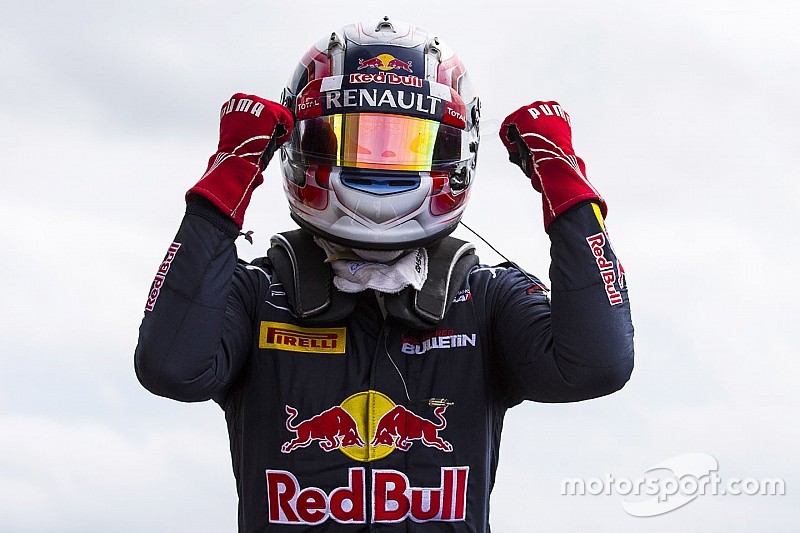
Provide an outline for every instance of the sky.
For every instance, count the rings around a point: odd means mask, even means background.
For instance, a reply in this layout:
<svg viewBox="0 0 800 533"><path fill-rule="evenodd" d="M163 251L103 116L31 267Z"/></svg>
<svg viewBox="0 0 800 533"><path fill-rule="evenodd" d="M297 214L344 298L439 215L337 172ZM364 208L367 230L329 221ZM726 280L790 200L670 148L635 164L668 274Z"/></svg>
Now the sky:
<svg viewBox="0 0 800 533"><path fill-rule="evenodd" d="M0 304L0 530L12 532L215 532L236 530L236 500L223 413L214 403L184 404L149 395L133 376L133 352L149 285L183 214L183 193L199 178L216 146L218 106L236 91L276 99L303 52L318 39L353 21L389 15L435 32L457 50L482 98L485 124L474 192L464 220L505 254L546 280L549 260L538 195L505 156L495 126L510 112L534 100L558 100L572 116L574 146L609 205L608 229L627 273L636 335L636 367L629 385L610 397L567 405L522 404L507 414L491 519L495 531L792 531L796 526L799 426L796 265L800 259L794 225L800 196L799 165L800 5L789 1L578 1L346 2L145 1L27 2L5 0L0 25L0 148L1 276L5 296ZM702 496L671 513L645 518L625 514L621 495L563 496L559 487L564 478L640 477L655 463L687 453L707 453L718 460L720 478L783 478L787 487L785 496ZM237 242L241 258L262 256L272 233L293 228L275 164L252 200L244 225L255 232L255 243ZM484 263L503 261L483 244L476 243Z"/></svg>

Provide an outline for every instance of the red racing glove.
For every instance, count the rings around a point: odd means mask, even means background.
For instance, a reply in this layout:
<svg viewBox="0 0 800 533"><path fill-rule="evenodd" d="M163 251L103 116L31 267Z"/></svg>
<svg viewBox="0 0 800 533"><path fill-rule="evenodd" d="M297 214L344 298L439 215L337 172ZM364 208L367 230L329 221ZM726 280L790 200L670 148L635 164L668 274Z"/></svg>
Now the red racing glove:
<svg viewBox="0 0 800 533"><path fill-rule="evenodd" d="M574 205L587 200L594 200L599 204L604 218L607 211L605 201L587 179L584 162L576 156L572 147L570 117L556 101L546 102L537 101L517 110L504 119L499 136L509 152L509 160L518 165L531 180L533 187L542 194L544 225L546 230L556 217Z"/></svg>
<svg viewBox="0 0 800 533"><path fill-rule="evenodd" d="M263 182L262 173L278 146L288 139L293 127L293 117L290 110L281 105L256 96L236 93L222 106L220 118L220 138L217 152L209 158L208 168L197 184L186 193L187 200L195 194L206 198L242 228L244 215L254 189Z"/></svg>

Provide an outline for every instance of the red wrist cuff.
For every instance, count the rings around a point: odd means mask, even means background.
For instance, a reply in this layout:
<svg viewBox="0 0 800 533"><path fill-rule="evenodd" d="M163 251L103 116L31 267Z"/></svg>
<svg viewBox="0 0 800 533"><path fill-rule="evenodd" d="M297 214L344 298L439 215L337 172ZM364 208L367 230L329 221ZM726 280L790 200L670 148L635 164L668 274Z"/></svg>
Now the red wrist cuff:
<svg viewBox="0 0 800 533"><path fill-rule="evenodd" d="M600 207L604 218L607 211L606 203L597 190L593 187L585 176L584 166L580 158L575 157L576 161L575 167L561 160L549 160L538 162L535 168L532 178L532 186L542 192L543 215L545 230L551 224L556 217L576 204L589 200L595 201Z"/></svg>
<svg viewBox="0 0 800 533"><path fill-rule="evenodd" d="M254 189L263 182L263 176L261 170L255 165L239 157L223 153L216 153L209 161L209 169L196 185L187 192L187 197L192 194L200 195L214 204L218 209L231 218L241 230L245 212L248 206Z"/></svg>

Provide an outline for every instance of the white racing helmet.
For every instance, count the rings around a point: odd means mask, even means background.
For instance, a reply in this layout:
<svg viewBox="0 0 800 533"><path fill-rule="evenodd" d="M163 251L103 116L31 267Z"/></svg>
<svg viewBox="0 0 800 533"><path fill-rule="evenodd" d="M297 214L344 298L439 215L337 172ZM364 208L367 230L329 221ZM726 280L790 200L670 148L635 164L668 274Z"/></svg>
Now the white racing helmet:
<svg viewBox="0 0 800 533"><path fill-rule="evenodd" d="M387 18L345 26L313 46L304 56L283 93L281 102L295 113L295 130L280 152L285 191L289 201L292 218L304 228L331 241L361 249L394 250L427 245L449 234L457 226L468 200L475 169L479 138L479 102L464 67L452 50L434 36L414 26Z"/></svg>

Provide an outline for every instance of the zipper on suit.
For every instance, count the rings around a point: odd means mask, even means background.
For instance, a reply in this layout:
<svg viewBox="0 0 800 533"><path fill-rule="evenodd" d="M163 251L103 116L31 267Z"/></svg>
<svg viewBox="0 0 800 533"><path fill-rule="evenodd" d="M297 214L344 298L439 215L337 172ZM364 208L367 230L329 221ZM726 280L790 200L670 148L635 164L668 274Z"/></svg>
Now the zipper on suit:
<svg viewBox="0 0 800 533"><path fill-rule="evenodd" d="M382 351L384 350L390 328L387 318L384 315L384 319L380 334L379 334L370 367L370 373L369 390L378 390L375 379L376 381L378 363L383 355ZM373 461L369 460L366 466L366 477L365 484L367 485L366 498L366 511L368 515L369 532L374 533L379 531L377 525L372 522L373 512ZM373 399L371 393L368 397L367 409L368 415L368 428L373 425L372 403ZM374 452L368 441L367 443L370 455ZM365 437L370 440L370 434Z"/></svg>

